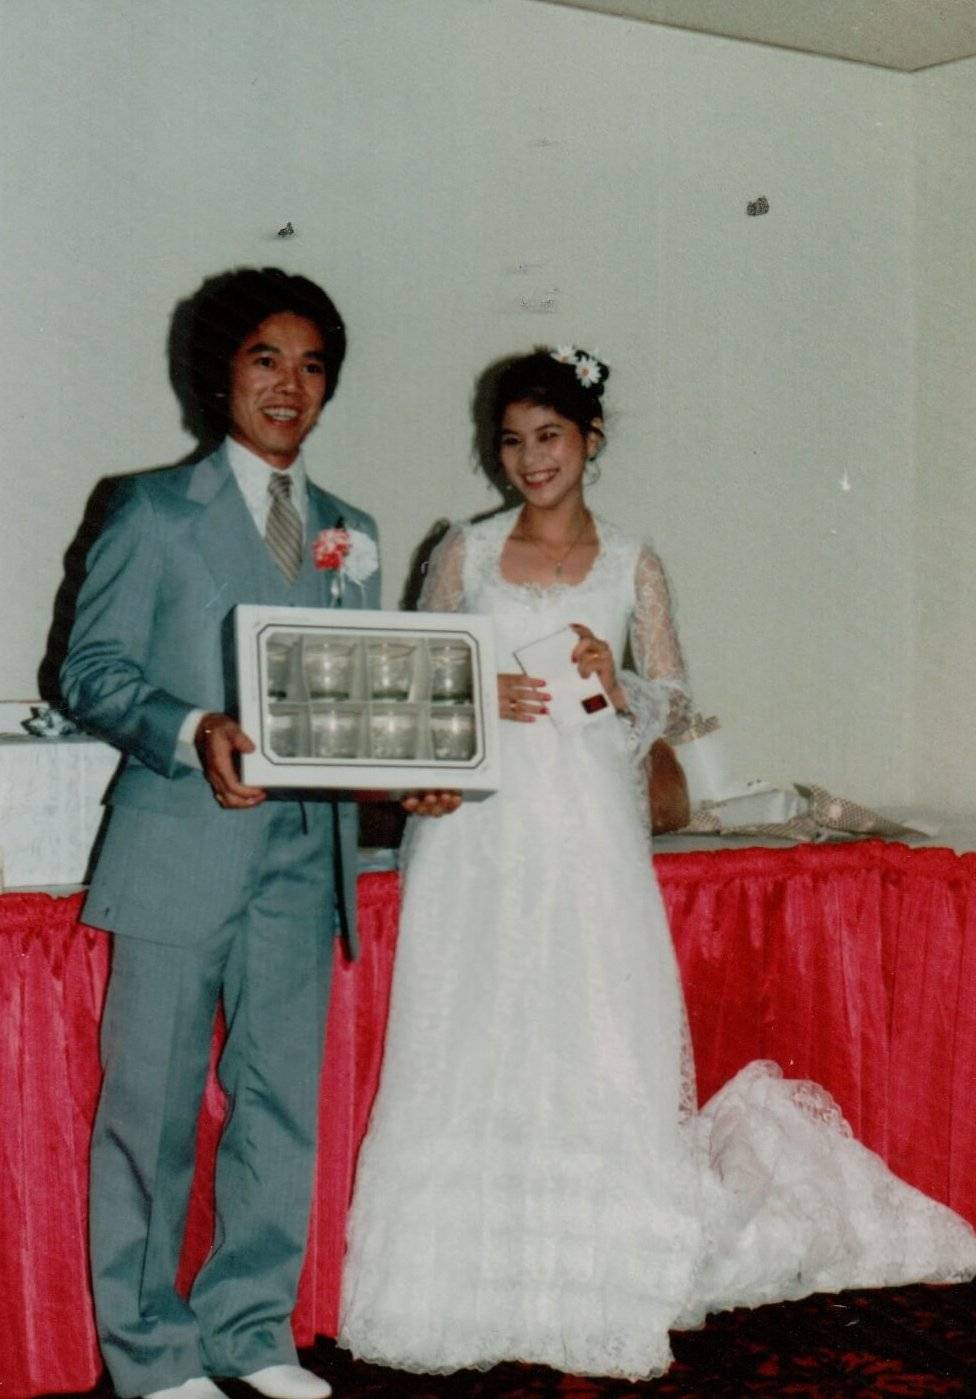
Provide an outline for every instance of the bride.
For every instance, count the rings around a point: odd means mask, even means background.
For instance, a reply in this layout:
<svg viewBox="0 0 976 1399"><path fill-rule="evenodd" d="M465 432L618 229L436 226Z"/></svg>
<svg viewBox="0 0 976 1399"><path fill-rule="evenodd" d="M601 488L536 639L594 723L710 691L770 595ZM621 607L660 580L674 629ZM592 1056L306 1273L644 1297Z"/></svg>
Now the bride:
<svg viewBox="0 0 976 1399"><path fill-rule="evenodd" d="M671 1364L668 1330L698 1325L709 1311L850 1287L961 1279L976 1274L976 1235L960 1217L901 1182L852 1137L831 1098L813 1084L784 1081L773 1064L750 1064L699 1113L682 996L667 921L649 858L649 825L641 760L655 737L680 731L688 716L688 692L663 569L653 549L588 511L584 477L604 438L601 399L608 368L582 351L567 349L512 359L496 374L492 420L497 460L522 507L449 532L432 559L421 606L492 615L500 667L503 779L499 793L436 823L413 822L408 834L401 923L382 1080L359 1161L343 1284L340 1342L361 1357L403 1369L440 1372L522 1359L574 1373L640 1378L661 1374ZM569 626L571 658L582 675L598 674L616 714L563 732L548 718L546 678L521 675L514 650Z"/></svg>

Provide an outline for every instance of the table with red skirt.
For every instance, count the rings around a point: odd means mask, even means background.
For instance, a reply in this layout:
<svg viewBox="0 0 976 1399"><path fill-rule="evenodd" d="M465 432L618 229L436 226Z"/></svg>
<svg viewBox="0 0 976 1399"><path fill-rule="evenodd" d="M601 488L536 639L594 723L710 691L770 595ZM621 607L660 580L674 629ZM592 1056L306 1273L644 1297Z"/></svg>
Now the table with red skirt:
<svg viewBox="0 0 976 1399"><path fill-rule="evenodd" d="M684 980L702 1103L744 1064L756 1058L776 1060L788 1077L813 1078L835 1095L855 1134L906 1180L976 1222L976 857L872 841L856 844L658 854L655 859ZM110 937L77 922L82 897L15 892L0 896L0 1395L10 1399L52 1392L82 1392L96 1383L101 1369L94 1328L87 1263L87 1156L99 1085L98 1026L108 970ZM336 963L329 1013L316 1182L307 1256L292 1324L299 1346L336 1332L345 1220L356 1160L378 1080L397 925L400 886L394 872L360 876L361 958ZM209 1248L212 1226L212 1166L224 1108L221 1093L212 1071L199 1121L196 1175L179 1273L186 1288Z"/></svg>

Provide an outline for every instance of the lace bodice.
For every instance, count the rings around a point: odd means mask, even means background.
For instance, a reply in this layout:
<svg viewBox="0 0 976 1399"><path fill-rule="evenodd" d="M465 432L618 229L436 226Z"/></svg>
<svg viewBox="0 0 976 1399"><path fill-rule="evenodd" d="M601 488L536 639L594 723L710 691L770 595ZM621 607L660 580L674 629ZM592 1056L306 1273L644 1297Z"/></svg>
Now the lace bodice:
<svg viewBox="0 0 976 1399"><path fill-rule="evenodd" d="M425 611L486 613L494 619L499 670L516 670L513 649L573 621L584 623L613 647L618 674L633 717L630 732L634 756L641 759L657 736L675 736L688 725L690 702L686 673L672 613L669 588L663 566L652 548L605 521L594 518L600 547L588 575L578 584L531 585L511 583L502 576L500 564L503 547L516 521L518 511L507 511L475 524L452 527L432 554L419 605ZM624 665L628 644L633 667Z"/></svg>

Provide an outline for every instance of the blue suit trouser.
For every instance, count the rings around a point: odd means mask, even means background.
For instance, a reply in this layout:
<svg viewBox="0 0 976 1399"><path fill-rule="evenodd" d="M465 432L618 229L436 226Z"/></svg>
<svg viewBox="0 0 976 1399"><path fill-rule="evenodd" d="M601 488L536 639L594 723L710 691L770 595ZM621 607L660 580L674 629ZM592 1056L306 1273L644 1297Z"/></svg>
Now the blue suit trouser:
<svg viewBox="0 0 976 1399"><path fill-rule="evenodd" d="M217 923L180 947L117 928L102 1030L103 1086L92 1140L90 1229L93 1280L100 1344L120 1397L176 1385L194 1374L239 1375L296 1358L290 1323L306 1242L317 1137L318 1091L332 955L335 899L331 845L332 814L327 805L268 802L250 811L179 820L178 850L161 851L154 877L170 878L173 899L180 896L180 862L209 849L213 861L222 858L213 831L233 837L244 874ZM216 1007L222 1001L228 1031L218 1069L229 1106L217 1156L214 1247L185 1301L174 1289L194 1164L197 1118L207 1074ZM139 820L139 814L116 809L111 820Z"/></svg>

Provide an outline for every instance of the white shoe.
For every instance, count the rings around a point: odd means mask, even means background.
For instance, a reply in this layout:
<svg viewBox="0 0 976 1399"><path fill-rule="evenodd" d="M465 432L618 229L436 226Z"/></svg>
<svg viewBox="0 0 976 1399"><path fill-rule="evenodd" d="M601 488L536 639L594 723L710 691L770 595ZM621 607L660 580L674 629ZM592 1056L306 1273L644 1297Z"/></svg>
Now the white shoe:
<svg viewBox="0 0 976 1399"><path fill-rule="evenodd" d="M145 1395L143 1399L226 1399L224 1392L207 1377L195 1377L187 1380L180 1385L150 1392Z"/></svg>
<svg viewBox="0 0 976 1399"><path fill-rule="evenodd" d="M297 1365L281 1364L263 1368L240 1378L268 1399L327 1399L333 1393L328 1383L310 1371Z"/></svg>

